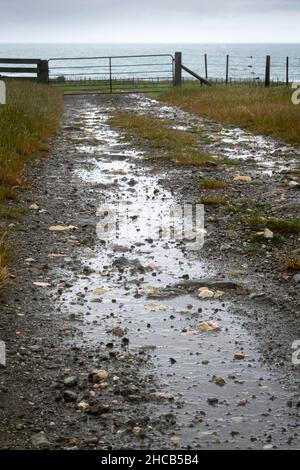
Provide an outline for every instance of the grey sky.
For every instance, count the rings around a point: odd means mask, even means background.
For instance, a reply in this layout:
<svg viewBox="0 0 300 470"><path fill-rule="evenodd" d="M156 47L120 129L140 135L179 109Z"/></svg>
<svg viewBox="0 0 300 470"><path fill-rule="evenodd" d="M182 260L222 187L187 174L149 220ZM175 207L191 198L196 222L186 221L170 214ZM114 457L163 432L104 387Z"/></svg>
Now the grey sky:
<svg viewBox="0 0 300 470"><path fill-rule="evenodd" d="M300 18L300 0L148 0L144 2L136 0L122 1L118 0L0 0L0 42L138 42L273 42L300 42L299 32Z"/></svg>

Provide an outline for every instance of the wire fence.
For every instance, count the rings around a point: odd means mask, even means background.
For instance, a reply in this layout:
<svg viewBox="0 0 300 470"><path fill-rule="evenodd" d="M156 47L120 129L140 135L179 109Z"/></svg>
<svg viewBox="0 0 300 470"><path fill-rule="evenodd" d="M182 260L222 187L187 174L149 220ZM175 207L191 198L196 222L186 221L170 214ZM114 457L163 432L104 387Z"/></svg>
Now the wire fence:
<svg viewBox="0 0 300 470"><path fill-rule="evenodd" d="M100 57L57 58L48 60L26 59L0 59L0 72L5 77L15 77L22 78L31 77L33 73L40 80L64 87L74 85L74 87L80 82L91 87L91 92L95 85L104 92L113 92L116 88L131 91L142 88L146 91L151 91L154 86L164 87L176 85L178 77L184 81L197 80L201 83L206 83L203 78L210 82L243 83L264 83L267 87L271 84L290 84L294 82L300 82L300 57L275 54L271 56L266 56L262 54L251 55L215 53L207 54L192 52L169 54L154 54ZM176 56L180 56L180 63L176 64ZM31 65L34 60L35 68Z"/></svg>
<svg viewBox="0 0 300 470"><path fill-rule="evenodd" d="M211 81L246 82L261 82L265 80L266 68L266 56L252 56L230 55L213 55L205 54L199 55L188 53L183 55L183 63L200 75ZM300 57L275 56L271 56L270 63L270 81L281 83L300 81ZM184 79L188 78L188 74L183 74Z"/></svg>
<svg viewBox="0 0 300 470"><path fill-rule="evenodd" d="M49 67L49 80L53 85L62 87L66 93L90 92L105 93L123 92L124 93L139 91L148 92L156 91L171 86L173 82L173 56L169 54L159 54L157 55L115 56L105 57L53 58L48 61Z"/></svg>

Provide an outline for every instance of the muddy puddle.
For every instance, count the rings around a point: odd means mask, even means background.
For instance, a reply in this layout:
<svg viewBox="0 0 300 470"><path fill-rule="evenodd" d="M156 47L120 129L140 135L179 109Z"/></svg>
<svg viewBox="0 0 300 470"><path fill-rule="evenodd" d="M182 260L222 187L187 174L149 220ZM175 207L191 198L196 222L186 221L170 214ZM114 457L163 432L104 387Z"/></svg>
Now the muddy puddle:
<svg viewBox="0 0 300 470"><path fill-rule="evenodd" d="M153 173L151 165L142 163L143 152L131 147L116 130L109 127L108 120L114 111L114 106L98 98L85 98L82 102L82 109L74 124L80 122L81 129L74 150L82 155L82 165L69 176L74 183L90 185L91 191L99 191L99 204L95 218L95 247L81 250L82 269L78 272L59 271L59 278L69 280L71 285L57 301L63 314L74 314L78 333L74 342L79 345L87 343L138 351L151 357L151 366L159 384L161 396L156 408L157 415L166 414L177 418L172 427L173 443L183 448L269 448L296 447L299 443L294 436L298 422L287 406L289 391L284 390L276 378L262 362L257 341L249 333L231 300L232 293L226 290L216 299L202 299L197 297L198 289L173 296L160 296L161 290L180 281L218 277L218 267L209 265L201 259L201 252L187 248L191 242L191 232L186 240L177 238L166 230L165 219L176 203L172 194L164 189L158 181L166 175ZM189 127L208 126L211 136L208 148L229 157L256 160L258 170L278 170L293 150L259 137L254 137L237 129L221 129L218 124L203 122L175 109L160 105L146 98L131 97L125 100L128 111L136 109L187 122ZM110 216L115 207L121 207L120 212L127 215L114 232L110 225ZM214 331L201 331L199 325L209 322L218 327ZM236 353L244 353L240 359L235 358Z"/></svg>

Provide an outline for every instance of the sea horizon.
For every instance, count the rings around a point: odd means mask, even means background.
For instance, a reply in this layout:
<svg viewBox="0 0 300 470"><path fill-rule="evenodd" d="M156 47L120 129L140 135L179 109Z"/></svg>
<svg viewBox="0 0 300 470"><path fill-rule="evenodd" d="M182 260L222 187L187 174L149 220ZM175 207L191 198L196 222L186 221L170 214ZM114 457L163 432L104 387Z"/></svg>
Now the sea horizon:
<svg viewBox="0 0 300 470"><path fill-rule="evenodd" d="M137 43L101 42L46 42L8 43L0 43L0 58L34 58L48 60L55 58L60 60L59 66L64 64L67 68L61 68L61 74L66 75L68 65L77 65L69 62L63 63L62 58L80 58L126 56L154 55L166 54L174 56L175 51L182 52L183 64L201 76L206 75L205 64L205 54L207 59L207 76L214 79L224 79L226 72L226 56L229 55L229 78L233 80L264 80L266 56L271 55L271 72L272 80L279 81L286 81L286 58L289 57L289 77L292 82L300 79L300 43L268 43L228 42L216 43L167 42ZM133 59L133 63L142 67L142 62ZM88 68L82 71L85 76L89 77ZM97 64L86 61L86 65L93 66ZM159 62L158 58L153 57L154 62ZM150 71L145 68L145 74ZM50 62L50 66L54 64Z"/></svg>

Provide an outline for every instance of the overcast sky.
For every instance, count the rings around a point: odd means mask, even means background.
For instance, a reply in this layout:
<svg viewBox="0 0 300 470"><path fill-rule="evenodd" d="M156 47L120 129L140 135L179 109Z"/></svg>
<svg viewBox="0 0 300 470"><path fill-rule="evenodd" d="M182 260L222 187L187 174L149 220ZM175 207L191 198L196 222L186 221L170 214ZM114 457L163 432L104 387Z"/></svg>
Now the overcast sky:
<svg viewBox="0 0 300 470"><path fill-rule="evenodd" d="M195 42L300 42L300 0L146 0L88 0L0 0L0 42L96 42L119 43L164 42L170 43Z"/></svg>

